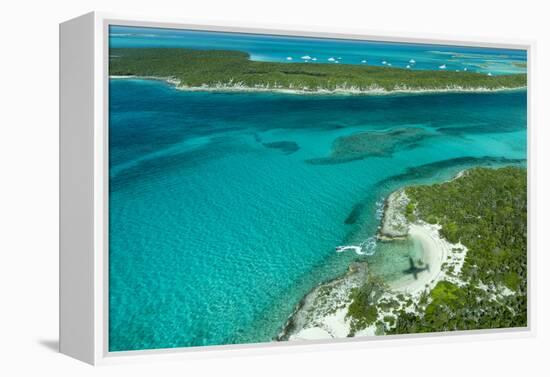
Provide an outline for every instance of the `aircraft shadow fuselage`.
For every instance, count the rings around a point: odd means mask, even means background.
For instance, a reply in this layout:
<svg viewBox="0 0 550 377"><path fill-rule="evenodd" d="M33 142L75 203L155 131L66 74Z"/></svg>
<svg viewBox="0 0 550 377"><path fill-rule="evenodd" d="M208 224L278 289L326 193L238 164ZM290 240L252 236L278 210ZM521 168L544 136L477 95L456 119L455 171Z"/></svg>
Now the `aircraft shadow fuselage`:
<svg viewBox="0 0 550 377"><path fill-rule="evenodd" d="M418 274L424 271L430 271L428 263L425 267L417 267L411 257L409 257L409 261L410 267L402 272L405 274L411 274L413 275L415 280L419 279L418 278Z"/></svg>

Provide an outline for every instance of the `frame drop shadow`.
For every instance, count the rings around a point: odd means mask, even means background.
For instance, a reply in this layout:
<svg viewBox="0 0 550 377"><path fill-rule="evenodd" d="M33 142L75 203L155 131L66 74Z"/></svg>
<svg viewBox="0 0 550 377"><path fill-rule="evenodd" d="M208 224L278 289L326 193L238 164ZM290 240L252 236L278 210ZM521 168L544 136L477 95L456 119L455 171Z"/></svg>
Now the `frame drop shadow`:
<svg viewBox="0 0 550 377"><path fill-rule="evenodd" d="M38 343L43 347L51 351L52 352L58 353L59 351L59 342L56 338L55 340L51 339L43 339L38 341Z"/></svg>

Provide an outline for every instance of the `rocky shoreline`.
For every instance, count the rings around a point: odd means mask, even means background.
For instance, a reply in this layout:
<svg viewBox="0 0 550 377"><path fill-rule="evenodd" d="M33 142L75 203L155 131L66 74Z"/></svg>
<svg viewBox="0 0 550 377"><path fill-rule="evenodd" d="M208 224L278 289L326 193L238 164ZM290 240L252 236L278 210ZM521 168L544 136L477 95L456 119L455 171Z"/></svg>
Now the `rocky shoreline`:
<svg viewBox="0 0 550 377"><path fill-rule="evenodd" d="M303 298L294 312L289 318L276 340L322 339L329 338L346 337L348 331L345 321L345 312L351 301L350 294L352 289L356 288L365 283L368 275L368 266L366 262L356 262L351 264L344 275L316 287Z"/></svg>
<svg viewBox="0 0 550 377"><path fill-rule="evenodd" d="M464 87L457 85L451 85L439 88L410 88L406 86L396 86L390 90L374 85L367 88L362 88L351 86L342 86L329 89L313 89L302 87L287 87L264 85L249 86L242 83L228 82L221 82L214 84L205 84L198 86L191 86L182 84L181 80L175 77L146 76L138 75L111 75L110 79L138 79L164 81L172 85L178 90L200 92L242 93L251 92L262 92L288 94L303 95L371 95L416 94L453 93L481 93L504 92L523 90L528 89L524 86L520 86L487 88L482 86L478 87Z"/></svg>
<svg viewBox="0 0 550 377"><path fill-rule="evenodd" d="M391 193L385 201L384 204L383 214L380 227L377 235L377 239L384 240L405 239L408 235L409 229L409 222L406 217L407 206L409 205L410 199L408 198L404 189L400 189Z"/></svg>

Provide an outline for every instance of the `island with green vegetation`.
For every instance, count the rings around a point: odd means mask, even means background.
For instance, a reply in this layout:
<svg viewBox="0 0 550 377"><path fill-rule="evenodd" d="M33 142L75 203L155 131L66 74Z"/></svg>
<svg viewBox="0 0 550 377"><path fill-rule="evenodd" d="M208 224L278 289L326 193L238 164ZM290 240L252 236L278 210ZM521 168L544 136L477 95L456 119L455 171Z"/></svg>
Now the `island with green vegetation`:
<svg viewBox="0 0 550 377"><path fill-rule="evenodd" d="M445 331L527 327L527 173L524 167L504 167L500 168L474 168L461 172L453 180L438 184L405 187L388 196L380 230L386 242L405 236L415 238L421 242L430 268L419 268L418 280L407 279L385 282L369 271L359 283L356 276L353 284L330 285L316 290L323 293L310 298L306 313L295 314L294 317L301 318L299 327L287 324L285 332L279 336L285 339L314 339L330 337L441 332Z"/></svg>
<svg viewBox="0 0 550 377"><path fill-rule="evenodd" d="M527 178L525 169L509 167L496 170L479 168L467 171L462 178L440 185L410 187L405 191L411 199L413 221L419 219L429 223L441 225L440 235L450 242L463 244L468 251L456 282L441 280L419 306L419 311L415 313L399 312L396 325L390 333L404 333L518 327L527 327ZM443 266L449 270L453 266Z"/></svg>
<svg viewBox="0 0 550 377"><path fill-rule="evenodd" d="M402 68L344 64L324 64L309 62L290 63L255 61L245 52L220 50L200 50L180 48L112 48L110 52L109 73L111 77L133 77L162 79L170 82L182 89L207 90L261 90L301 92L305 93L326 92L371 93L429 91L482 91L524 88L527 84L526 74L489 75L480 73L470 72L415 70Z"/></svg>

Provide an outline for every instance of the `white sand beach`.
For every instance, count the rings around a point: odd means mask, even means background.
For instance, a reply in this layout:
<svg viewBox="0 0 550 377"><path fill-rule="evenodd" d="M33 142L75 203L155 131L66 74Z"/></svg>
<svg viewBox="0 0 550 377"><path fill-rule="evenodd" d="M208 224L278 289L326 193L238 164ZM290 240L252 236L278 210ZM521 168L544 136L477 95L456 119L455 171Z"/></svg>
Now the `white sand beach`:
<svg viewBox="0 0 550 377"><path fill-rule="evenodd" d="M419 267L423 268L428 267L428 269L417 274L417 279L411 274L407 275L396 281L391 283L390 286L393 290L404 292L414 295L423 291L427 288L432 288L441 280L444 275L441 268L442 264L447 260L453 248L457 248L457 246L450 243L444 239L439 235L440 226L423 223L410 224L408 234L413 241L419 243L422 250L422 260L424 265Z"/></svg>
<svg viewBox="0 0 550 377"><path fill-rule="evenodd" d="M462 244L452 244L439 235L440 226L423 222L407 223L407 237L411 238L421 248L423 265L417 267L424 269L418 273L416 279L411 273L389 284L390 291L384 293L383 298L392 299L403 293L410 299L408 305L402 302L399 309L411 312L415 311L415 305L419 302L421 294L434 288L439 281L447 280L459 285L463 283L457 278L463 265L467 250ZM342 338L349 335L351 328L351 323L347 313L350 302L349 293L360 281L356 275L349 275L330 283L332 291L332 300L323 300L321 304L317 301L319 287L308 296L303 307L295 313L295 321L296 327L288 336L288 340L310 340L334 338ZM355 337L376 336L376 325L372 325L355 333ZM388 317L395 317L394 313L390 311L378 310L378 321L382 321Z"/></svg>

